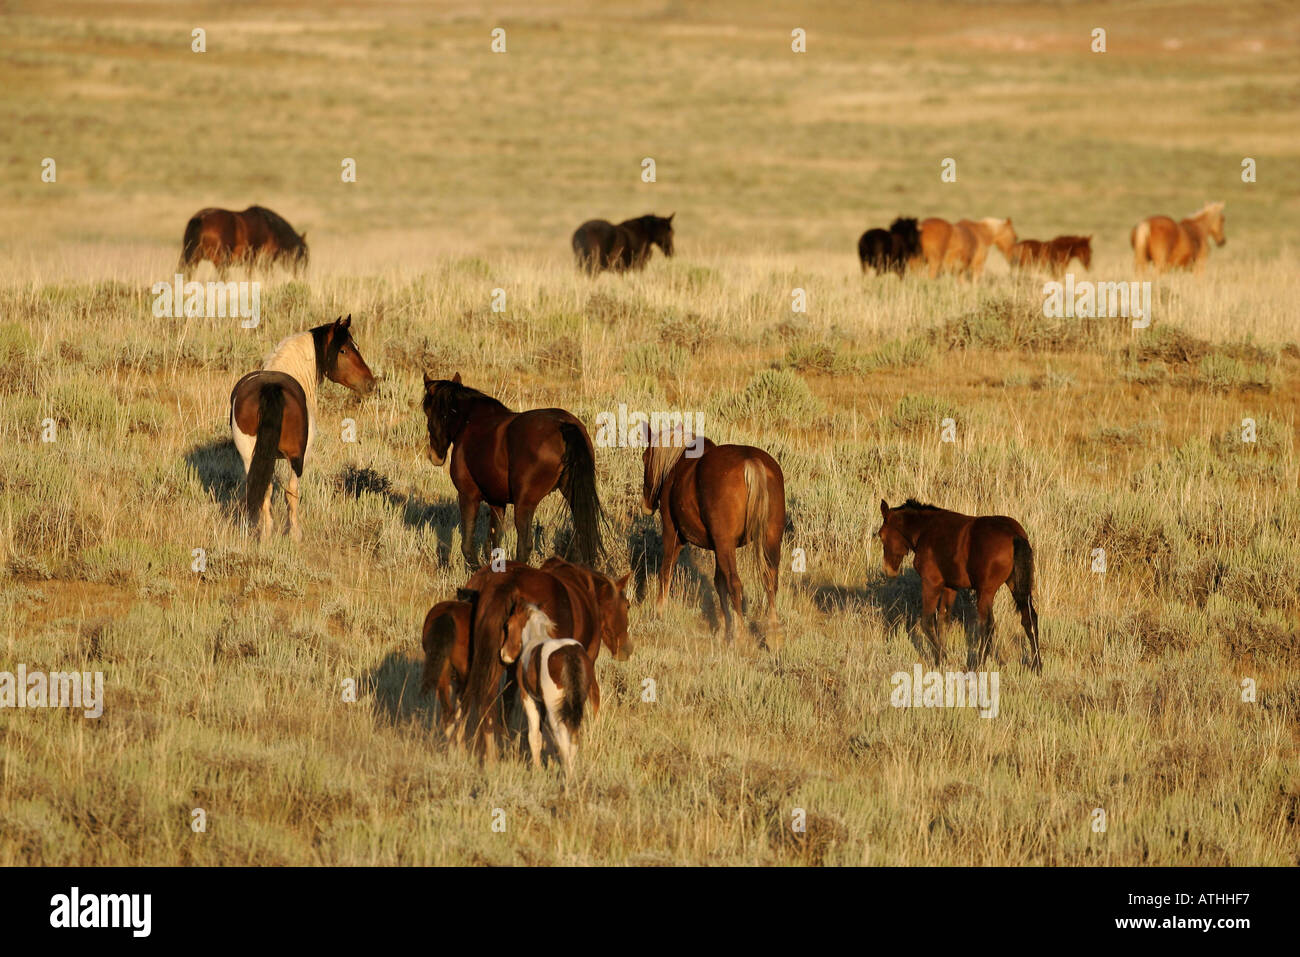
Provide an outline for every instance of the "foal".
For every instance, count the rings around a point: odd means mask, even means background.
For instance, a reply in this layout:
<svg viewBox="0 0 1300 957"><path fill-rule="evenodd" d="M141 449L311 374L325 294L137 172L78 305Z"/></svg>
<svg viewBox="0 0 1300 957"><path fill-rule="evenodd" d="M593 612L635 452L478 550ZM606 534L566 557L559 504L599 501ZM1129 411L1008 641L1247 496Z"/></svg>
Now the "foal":
<svg viewBox="0 0 1300 957"><path fill-rule="evenodd" d="M553 621L535 604L520 601L512 611L506 622L506 639L500 651L501 663L514 666L520 701L528 721L528 740L534 766L540 766L542 741L541 718L545 712L548 729L562 760L566 773L571 775L577 750L577 740L586 703L591 698L593 719L597 710L598 694L593 664L581 644L572 638L555 639Z"/></svg>
<svg viewBox="0 0 1300 957"><path fill-rule="evenodd" d="M444 733L449 742L454 738L459 743L463 736L463 690L468 677L473 604L467 600L437 602L427 613L422 629L422 647L426 656L422 674L421 690L426 693L435 689L440 704Z"/></svg>
<svg viewBox="0 0 1300 957"><path fill-rule="evenodd" d="M997 590L1005 583L1012 594L1032 650L1031 667L1040 674L1042 666L1039 650L1038 616L1032 598L1034 558L1025 530L1016 520L1003 516L969 516L909 500L892 510L884 500L880 501L883 523L877 534L883 545L883 567L888 578L898 576L902 560L910 551L915 553L913 564L922 581L922 628L935 654L936 664L941 663L943 654L938 607L941 599L944 622L948 619L957 588L975 588L979 623L976 666L981 665L989 652L994 625L992 606Z"/></svg>

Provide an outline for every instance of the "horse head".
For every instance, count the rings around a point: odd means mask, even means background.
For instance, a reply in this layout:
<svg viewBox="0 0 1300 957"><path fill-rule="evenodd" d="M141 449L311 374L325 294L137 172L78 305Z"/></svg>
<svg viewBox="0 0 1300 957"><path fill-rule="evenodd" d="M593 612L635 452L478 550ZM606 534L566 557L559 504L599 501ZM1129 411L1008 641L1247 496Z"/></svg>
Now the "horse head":
<svg viewBox="0 0 1300 957"><path fill-rule="evenodd" d="M1207 203L1201 214L1197 217L1202 220L1207 231L1215 240L1220 247L1226 243L1224 205L1222 201L1221 202Z"/></svg>
<svg viewBox="0 0 1300 957"><path fill-rule="evenodd" d="M673 240L674 236L672 221L676 212L665 218L652 215L648 215L644 220L650 242L658 245L667 257L672 257L674 252Z"/></svg>
<svg viewBox="0 0 1300 957"><path fill-rule="evenodd" d="M444 463L450 445L463 422L464 412L458 400L458 394L463 387L460 372L456 372L451 380L435 380L425 372L424 377L425 393L421 404L425 414L429 443L427 451L428 458L437 467Z"/></svg>
<svg viewBox="0 0 1300 957"><path fill-rule="evenodd" d="M615 581L598 573L592 573L596 588L598 613L600 618L600 637L616 660L628 660L632 651L632 644L628 635L628 612L630 604L627 594L627 587L631 576L630 572Z"/></svg>
<svg viewBox="0 0 1300 957"><path fill-rule="evenodd" d="M897 577L900 573L902 561L911 549L911 545L899 527L896 510L891 510L886 501L882 499L880 504L882 516L882 525L877 534L883 544L883 568L887 577L892 578Z"/></svg>
<svg viewBox="0 0 1300 957"><path fill-rule="evenodd" d="M358 350L350 332L351 317L349 313L346 319L339 317L333 322L312 330L318 346L318 361L321 373L327 378L363 396L369 394L376 386L376 379Z"/></svg>
<svg viewBox="0 0 1300 957"><path fill-rule="evenodd" d="M506 665L512 664L519 659L526 647L539 641L545 640L553 636L554 622L534 603L516 599L512 605L503 627L503 639L499 654L501 662Z"/></svg>

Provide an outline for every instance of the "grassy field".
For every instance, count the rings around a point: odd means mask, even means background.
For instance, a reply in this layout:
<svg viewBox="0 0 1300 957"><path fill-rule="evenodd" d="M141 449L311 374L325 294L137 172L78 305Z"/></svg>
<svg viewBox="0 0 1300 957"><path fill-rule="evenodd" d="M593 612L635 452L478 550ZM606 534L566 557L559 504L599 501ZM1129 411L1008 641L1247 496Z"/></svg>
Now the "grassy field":
<svg viewBox="0 0 1300 957"><path fill-rule="evenodd" d="M1295 130L1300 11L1274 4L821 3L790 8L670 3L517 5L489 15L465 6L266 3L228 13L209 5L12 3L0 21L0 169L0 669L104 671L107 701L98 720L65 710L0 710L0 864L1295 864L1300 861L1300 431L1295 398L1300 379L1300 139ZM463 378L516 408L563 405L588 423L618 407L702 412L714 440L762 445L783 465L790 518L778 606L788 639L779 654L722 643L708 555L687 549L664 617L653 610L659 520L641 517L638 451L598 449L599 486L610 521L608 571L634 570L631 661L598 661L604 709L586 732L574 781L510 758L484 766L442 745L434 703L418 694L418 630L426 609L464 582L453 486L424 459L421 374ZM878 502L912 496L963 511L1017 516L1035 544L1045 672L1029 673L1010 596L996 602L1000 713L891 707L891 675L920 661L918 577L881 573ZM1044 319L1040 281L1011 276L997 251L982 283L862 278L856 236L899 215L1011 216L1021 237L1094 233L1093 279L1131 279L1128 229L1146 214L1189 215L1209 200L1227 202L1227 239L1202 274L1158 278L1150 329L1119 319ZM284 336L345 313L381 387L364 401L326 383L303 489L304 542L251 540L240 519L241 469L226 426L229 388ZM313 264L303 280L264 275L261 321L153 318L151 284L171 278L186 218L200 207L268 204L309 235ZM579 221L676 211L677 255L634 276L586 280L573 269L567 239ZM568 522L558 495L538 511L546 555ZM974 608L963 595L946 666L959 669ZM357 159L357 183L340 182L342 158ZM1242 157L1258 161L1258 182L1241 182ZM1107 53L1089 51L1094 27L1107 29ZM793 28L807 30L807 54L790 52ZM488 48L496 26L507 29L507 54ZM939 181L944 157L957 160L957 183ZM193 28L207 30L207 53L190 52ZM57 160L57 182L41 182L42 158ZM657 182L640 181L642 158L656 160ZM792 289L807 290L807 313L791 311Z"/></svg>

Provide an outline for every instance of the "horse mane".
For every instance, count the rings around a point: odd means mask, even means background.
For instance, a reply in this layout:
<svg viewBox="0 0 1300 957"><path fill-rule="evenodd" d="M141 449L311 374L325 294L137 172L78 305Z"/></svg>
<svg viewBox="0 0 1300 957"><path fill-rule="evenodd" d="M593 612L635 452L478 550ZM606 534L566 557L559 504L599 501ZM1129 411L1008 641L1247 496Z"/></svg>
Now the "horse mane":
<svg viewBox="0 0 1300 957"><path fill-rule="evenodd" d="M295 249L300 246L306 248L306 243L285 219L270 209L259 206L251 206L245 212L259 215L264 221L269 230L283 249Z"/></svg>
<svg viewBox="0 0 1300 957"><path fill-rule="evenodd" d="M486 401L506 411L511 411L501 401L478 390L450 380L441 380L427 392L426 397L440 413L445 412L452 405L462 406L469 401Z"/></svg>
<svg viewBox="0 0 1300 957"><path fill-rule="evenodd" d="M693 444L697 437L682 430L682 442L667 444L652 444L649 448L649 460L648 465L652 491L650 497L651 502L656 501L662 489L663 483L668 474L683 456L687 447ZM700 436L706 450L714 445L706 437Z"/></svg>
<svg viewBox="0 0 1300 957"><path fill-rule="evenodd" d="M943 511L940 508L931 504L922 503L913 498L909 498L901 505L897 507L900 509L923 510L936 511Z"/></svg>

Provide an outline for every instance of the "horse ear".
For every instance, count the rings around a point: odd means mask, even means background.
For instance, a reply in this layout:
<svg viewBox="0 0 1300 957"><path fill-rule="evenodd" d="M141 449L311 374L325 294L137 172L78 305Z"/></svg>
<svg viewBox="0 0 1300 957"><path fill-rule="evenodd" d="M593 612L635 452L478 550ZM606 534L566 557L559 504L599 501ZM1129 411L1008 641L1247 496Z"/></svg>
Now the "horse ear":
<svg viewBox="0 0 1300 957"><path fill-rule="evenodd" d="M426 391L436 380L430 377L426 370L423 374L423 380Z"/></svg>
<svg viewBox="0 0 1300 957"><path fill-rule="evenodd" d="M889 507L886 501L882 499L880 504L881 508L882 517L887 520L888 519Z"/></svg>
<svg viewBox="0 0 1300 957"><path fill-rule="evenodd" d="M462 382L461 374L458 372L454 374L454 375L451 381L460 385Z"/></svg>
<svg viewBox="0 0 1300 957"><path fill-rule="evenodd" d="M675 216L675 211L667 217L667 221L670 223L672 222Z"/></svg>
<svg viewBox="0 0 1300 957"><path fill-rule="evenodd" d="M345 320L343 320L340 327L346 329L350 327L351 322L352 318L349 313Z"/></svg>
<svg viewBox="0 0 1300 957"><path fill-rule="evenodd" d="M632 573L629 571L615 582L617 592L627 598L627 592L626 590Z"/></svg>

